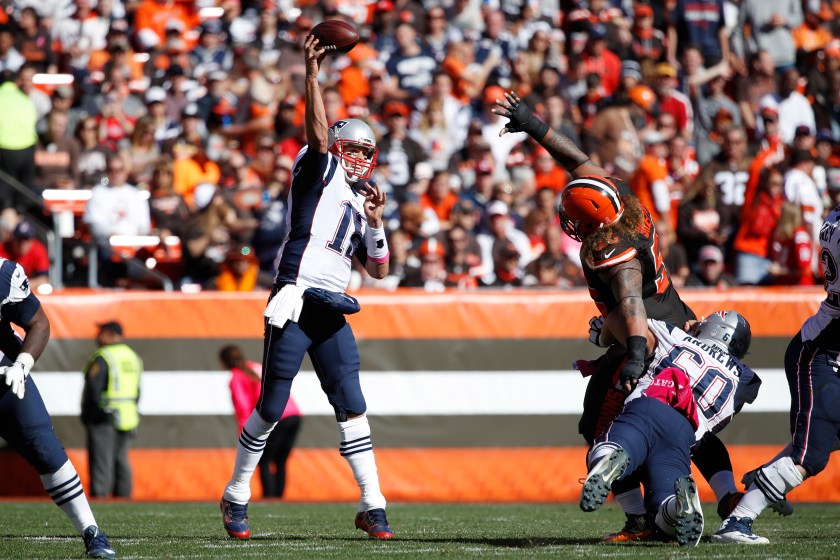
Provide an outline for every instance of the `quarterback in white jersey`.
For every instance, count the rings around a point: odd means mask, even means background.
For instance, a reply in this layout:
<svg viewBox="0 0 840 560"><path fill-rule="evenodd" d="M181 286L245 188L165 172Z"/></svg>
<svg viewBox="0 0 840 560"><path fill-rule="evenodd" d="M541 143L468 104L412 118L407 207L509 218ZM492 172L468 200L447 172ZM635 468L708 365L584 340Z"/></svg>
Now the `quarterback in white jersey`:
<svg viewBox="0 0 840 560"><path fill-rule="evenodd" d="M627 398L622 411L597 439L587 458L589 472L582 490L580 504L583 511L594 511L604 503L614 482L629 476L642 467L646 467L648 476L646 501L650 505L648 513L661 533L674 537L681 546L695 546L703 533L703 517L695 484L691 477L691 451L704 435L721 430L745 403L755 400L760 382L754 372L739 360L747 353L751 339L750 327L746 320L734 311L720 311L695 325L696 333L691 335L676 327L657 320L648 320L646 371ZM609 329L619 323L609 316L605 324L609 336L613 334Z"/></svg>
<svg viewBox="0 0 840 560"><path fill-rule="evenodd" d="M808 478L819 474L825 469L831 454L836 450L840 424L838 401L840 394L840 284L840 205L832 210L821 226L819 236L820 250L819 257L824 270L826 297L815 314L806 320L799 331L790 341L785 354L785 371L791 396L790 425L791 443L766 464L744 476L744 483L749 485L747 493L712 537L714 542L745 544L768 544L770 539L752 533L752 522L768 507L783 515L790 515L792 510L785 496Z"/></svg>
<svg viewBox="0 0 840 560"><path fill-rule="evenodd" d="M270 434L286 407L292 382L308 353L323 389L337 416L340 453L348 462L362 495L354 524L372 538L391 539L394 535L385 516L386 501L381 492L364 398L359 379L360 359L353 332L344 315L359 311L358 301L344 293L350 278L352 258L357 257L371 276L382 279L389 271L389 253L382 218L386 197L375 183L366 181L375 167L378 149L372 129L361 119L340 120L329 127L318 81L319 67L326 51L311 34L303 45L306 67L305 90L305 127L307 143L295 159L291 191L288 198L287 229L274 286L265 313L265 337L261 393L257 405L241 431L234 470L220 503L224 528L231 538L250 539L250 529L247 508L250 497L250 481Z"/></svg>

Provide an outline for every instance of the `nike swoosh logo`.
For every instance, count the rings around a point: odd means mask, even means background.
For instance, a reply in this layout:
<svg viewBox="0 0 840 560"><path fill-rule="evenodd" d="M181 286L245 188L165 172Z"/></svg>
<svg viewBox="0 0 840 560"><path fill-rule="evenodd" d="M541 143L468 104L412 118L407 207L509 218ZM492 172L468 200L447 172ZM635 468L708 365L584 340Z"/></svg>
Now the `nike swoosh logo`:
<svg viewBox="0 0 840 560"><path fill-rule="evenodd" d="M612 250L608 252L604 253L605 258L608 258L612 256L612 255L615 251L615 249Z"/></svg>

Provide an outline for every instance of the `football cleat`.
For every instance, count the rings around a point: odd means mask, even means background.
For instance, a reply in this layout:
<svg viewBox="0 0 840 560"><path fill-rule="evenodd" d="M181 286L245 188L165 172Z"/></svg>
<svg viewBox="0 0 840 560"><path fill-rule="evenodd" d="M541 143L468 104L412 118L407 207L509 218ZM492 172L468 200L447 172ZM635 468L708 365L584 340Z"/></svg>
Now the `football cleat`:
<svg viewBox="0 0 840 560"><path fill-rule="evenodd" d="M769 544L769 539L756 535L752 531L752 526L753 520L748 517L737 518L732 516L725 519L718 531L711 536L712 542L717 543L725 543L748 544L752 545Z"/></svg>
<svg viewBox="0 0 840 560"><path fill-rule="evenodd" d="M691 476L685 476L677 479L674 484L677 511L675 523L675 536L680 546L693 547L697 545L702 537L704 522L702 510L696 485Z"/></svg>
<svg viewBox="0 0 840 560"><path fill-rule="evenodd" d="M644 541L653 540L655 537L655 531L650 516L643 514L626 514L627 520L622 530L618 532L608 534L601 538L601 542L621 542Z"/></svg>
<svg viewBox="0 0 840 560"><path fill-rule="evenodd" d="M606 500L610 492L612 483L622 475L630 463L630 458L622 448L616 448L602 459L591 469L584 482L580 498L580 508L586 512L591 512L600 508Z"/></svg>
<svg viewBox="0 0 840 560"><path fill-rule="evenodd" d="M794 511L793 507L789 501L785 498L780 501L773 502L769 502L769 506L774 512L784 517L792 515ZM745 488L745 489L749 490L749 488L755 480L761 467L759 467L744 474L741 481Z"/></svg>
<svg viewBox="0 0 840 560"><path fill-rule="evenodd" d="M355 527L368 533L369 538L383 540L392 539L394 534L388 523L384 509L380 508L376 508L363 512L358 512L355 518Z"/></svg>
<svg viewBox="0 0 840 560"><path fill-rule="evenodd" d="M111 559L116 559L116 553L112 548L105 533L96 526L92 525L83 530L83 538L86 550L86 554L88 558Z"/></svg>
<svg viewBox="0 0 840 560"><path fill-rule="evenodd" d="M717 515L724 521L732 512L741 500L745 494L744 492L727 493L718 503L717 508Z"/></svg>
<svg viewBox="0 0 840 560"><path fill-rule="evenodd" d="M247 504L238 504L222 498L220 502L220 508L223 514L223 525L226 531L231 538L240 539L249 539L251 534L247 514Z"/></svg>

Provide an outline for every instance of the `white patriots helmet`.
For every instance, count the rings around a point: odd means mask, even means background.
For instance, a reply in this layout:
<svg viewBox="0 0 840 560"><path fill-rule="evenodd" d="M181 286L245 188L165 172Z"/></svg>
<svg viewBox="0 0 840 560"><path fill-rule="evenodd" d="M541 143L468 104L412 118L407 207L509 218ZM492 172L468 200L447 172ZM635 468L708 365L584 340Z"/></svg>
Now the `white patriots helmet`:
<svg viewBox="0 0 840 560"><path fill-rule="evenodd" d="M703 320L698 326L695 337L718 347L739 359L743 358L748 352L751 342L751 329L747 320L735 311L718 311Z"/></svg>
<svg viewBox="0 0 840 560"><path fill-rule="evenodd" d="M328 128L328 150L337 157L346 174L347 181L352 182L369 178L376 164L378 150L374 133L370 126L360 119L351 118L337 121ZM358 146L367 150L364 158L353 157L345 152L347 146Z"/></svg>

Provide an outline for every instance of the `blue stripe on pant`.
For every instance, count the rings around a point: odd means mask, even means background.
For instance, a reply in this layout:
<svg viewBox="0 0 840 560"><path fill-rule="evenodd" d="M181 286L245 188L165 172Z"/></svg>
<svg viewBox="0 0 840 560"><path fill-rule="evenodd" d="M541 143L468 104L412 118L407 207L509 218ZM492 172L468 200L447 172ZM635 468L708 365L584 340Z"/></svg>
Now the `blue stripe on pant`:
<svg viewBox="0 0 840 560"><path fill-rule="evenodd" d="M55 433L48 413L32 376L26 378L24 399L20 399L5 385L5 381L0 381L0 437L6 440L13 449L24 457L41 475L54 473L69 459Z"/></svg>
<svg viewBox="0 0 840 560"><path fill-rule="evenodd" d="M789 344L785 356L785 369L791 396L790 423L793 450L792 458L812 476L822 471L827 464L840 429L840 377L835 369L838 351L822 349L812 341L803 342L799 332Z"/></svg>
<svg viewBox="0 0 840 560"><path fill-rule="evenodd" d="M691 474L690 457L691 448L695 442L694 431L689 421L670 406L653 398L641 397L628 402L621 413L597 440L617 443L625 450L630 458L630 464L620 480L627 478L635 471L643 466L647 468L649 480L646 485L646 504L649 511L654 511L666 498L674 493L674 483L677 478Z"/></svg>
<svg viewBox="0 0 840 560"><path fill-rule="evenodd" d="M289 322L282 329L266 324L264 347L262 391L256 408L262 418L269 422L277 422L285 408L293 380L299 370L305 354L309 354L322 388L337 415L359 415L367 411L359 380L360 359L356 342L351 328L342 314L322 308L305 301L298 324Z"/></svg>

